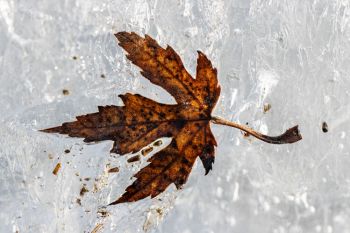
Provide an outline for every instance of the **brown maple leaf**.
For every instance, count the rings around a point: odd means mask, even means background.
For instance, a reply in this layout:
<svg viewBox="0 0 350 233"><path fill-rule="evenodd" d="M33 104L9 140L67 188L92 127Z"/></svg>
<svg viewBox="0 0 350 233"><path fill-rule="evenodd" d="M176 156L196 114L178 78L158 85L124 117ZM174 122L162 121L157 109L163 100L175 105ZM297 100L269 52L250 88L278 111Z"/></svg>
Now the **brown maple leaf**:
<svg viewBox="0 0 350 233"><path fill-rule="evenodd" d="M155 154L148 160L149 164L133 176L137 178L120 198L111 204L136 201L149 196L153 198L165 190L173 182L178 189L186 182L197 156L202 160L206 175L211 169L215 159L214 154L216 142L210 128L210 122L236 127L266 142L279 144L296 142L301 139L297 126L290 129L280 136L276 137L271 137L258 133L247 127L212 116L211 113L220 95L220 89L217 78L217 71L205 55L198 51L197 70L195 79L187 72L178 54L169 46L164 49L153 39L147 35L143 38L135 33L120 32L115 35L119 41L119 45L126 50L128 59L141 68L141 74L151 82L163 88L175 98L177 104L173 105L159 103L137 94L131 94L119 95L125 106L98 106L99 112L76 117L77 121L65 123L60 126L43 130L44 132L66 134L72 137L82 137L86 143L107 140L115 141L110 153L124 154L137 152L160 137L171 137L172 141L168 146Z"/></svg>

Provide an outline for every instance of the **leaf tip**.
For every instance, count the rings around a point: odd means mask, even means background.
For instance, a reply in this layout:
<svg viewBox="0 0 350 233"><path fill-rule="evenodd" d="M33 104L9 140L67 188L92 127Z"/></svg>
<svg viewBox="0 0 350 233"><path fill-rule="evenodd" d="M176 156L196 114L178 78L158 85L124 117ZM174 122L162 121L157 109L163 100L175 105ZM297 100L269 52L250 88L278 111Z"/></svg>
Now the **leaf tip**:
<svg viewBox="0 0 350 233"><path fill-rule="evenodd" d="M125 31L121 31L119 32L118 32L114 34L116 38L117 37L119 40L119 37L122 37L126 35L128 33Z"/></svg>
<svg viewBox="0 0 350 233"><path fill-rule="evenodd" d="M123 155L119 148L115 145L114 145L110 151L110 153L113 153Z"/></svg>
<svg viewBox="0 0 350 233"><path fill-rule="evenodd" d="M123 102L124 104L126 100L126 94L119 94L118 96Z"/></svg>
<svg viewBox="0 0 350 233"><path fill-rule="evenodd" d="M56 127L55 127L44 129L37 130L40 132L49 133L61 133L62 131L62 127L60 126Z"/></svg>
<svg viewBox="0 0 350 233"><path fill-rule="evenodd" d="M116 205L117 204L122 203L118 201L121 199L119 199L107 205L108 206Z"/></svg>
<svg viewBox="0 0 350 233"><path fill-rule="evenodd" d="M110 206L119 204L129 202L133 202L136 200L132 200L128 199L128 198L125 194L127 193L125 193L120 197L116 200L117 201L112 202L106 206Z"/></svg>
<svg viewBox="0 0 350 233"><path fill-rule="evenodd" d="M205 176L208 175L210 170L212 170L212 168L208 169L205 169Z"/></svg>
<svg viewBox="0 0 350 233"><path fill-rule="evenodd" d="M197 49L198 59L205 57L205 55L202 51L198 50Z"/></svg>
<svg viewBox="0 0 350 233"><path fill-rule="evenodd" d="M118 41L120 42L119 45L123 47L122 44L129 42L131 42L132 33L126 32L127 31L123 31L119 32L116 32L118 33L114 34Z"/></svg>
<svg viewBox="0 0 350 233"><path fill-rule="evenodd" d="M212 166L215 160L215 157L207 157L209 158L201 159L205 170L205 175L209 174L210 170L214 169L212 167Z"/></svg>

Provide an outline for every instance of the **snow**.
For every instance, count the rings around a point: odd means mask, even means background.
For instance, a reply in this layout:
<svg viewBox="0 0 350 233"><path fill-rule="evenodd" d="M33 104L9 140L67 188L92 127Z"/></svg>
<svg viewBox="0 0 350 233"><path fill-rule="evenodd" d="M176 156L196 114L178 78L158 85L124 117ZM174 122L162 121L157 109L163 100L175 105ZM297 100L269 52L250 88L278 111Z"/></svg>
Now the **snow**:
<svg viewBox="0 0 350 233"><path fill-rule="evenodd" d="M350 231L350 145L348 138L350 134L349 94L350 84L350 1L309 0L305 1L288 0L218 0L214 1L192 0L151 1L141 0L130 1L114 0L92 1L14 0L0 0L0 228L0 232L91 232L94 228L100 232L226 232L265 233L307 232L344 233ZM116 199L131 182L130 177L145 164L146 158L132 165L125 161L132 155L121 156L109 154L111 142L88 145L79 139L41 133L36 130L73 120L75 116L96 111L98 105L121 104L118 94L129 92L138 93L164 103L174 103L174 99L163 90L151 84L139 74L139 69L126 60L124 51L117 45L113 33L126 30L151 35L163 45L169 44L178 52L190 73L195 74L197 49L203 51L218 69L222 93L214 114L243 124L247 122L254 128L275 136L298 123L304 140L290 145L270 145L251 138L244 138L240 131L222 126L212 126L218 145L213 170L205 177L201 162L197 162L185 187L178 191L172 186L156 199L146 199L135 203L106 207L108 203ZM56 176L51 173L58 162L63 165ZM324 121L328 123L329 133L323 133L321 127ZM120 171L112 174L107 172L109 168L118 166ZM82 196L78 193L84 184L89 191ZM170 142L167 138L150 156ZM271 104L271 110L263 112L264 104ZM63 95L63 89L69 90L69 95ZM103 217L102 211L109 212Z"/></svg>

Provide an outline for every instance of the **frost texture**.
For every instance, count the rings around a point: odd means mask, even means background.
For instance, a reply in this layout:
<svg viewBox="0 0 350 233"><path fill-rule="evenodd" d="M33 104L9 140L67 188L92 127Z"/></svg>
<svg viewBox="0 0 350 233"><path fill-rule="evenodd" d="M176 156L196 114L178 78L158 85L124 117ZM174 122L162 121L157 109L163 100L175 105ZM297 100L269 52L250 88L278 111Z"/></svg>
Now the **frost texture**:
<svg viewBox="0 0 350 233"><path fill-rule="evenodd" d="M0 193L0 232L90 232L101 223L100 232L233 232L262 233L309 232L342 233L350 230L350 145L348 137L350 133L349 91L350 87L350 5L348 1L294 1L281 0L261 1L238 0L196 1L185 0L177 1L106 1L0 0ZM245 123L265 133L277 134L294 124L299 124L304 139L297 144L278 146L243 137L239 131L215 125L213 130L219 144L213 171L207 177L198 162L184 189L180 191L170 188L157 199L148 199L132 204L119 205L107 208L108 216L103 217L98 212L104 211L103 206L118 197L130 182L129 177L144 165L144 161L132 164L125 163L128 156L121 157L108 154L111 142L88 145L77 139L39 133L35 130L73 120L75 115L96 111L98 105L122 104L116 95L127 92L136 92L161 102L174 103L173 99L165 92L141 77L137 68L127 61L121 48L117 45L112 33L124 30L150 34L163 45L170 44L178 51L189 71L195 73L196 49L205 52L218 69L222 93L214 114L236 121ZM63 166L56 177L51 173L58 161ZM119 173L107 174L107 168L119 166ZM323 134L321 127L323 121L328 122L329 132ZM82 197L78 194L84 183L89 191ZM271 110L264 114L263 105L271 103ZM63 88L69 90L69 95L62 95Z"/></svg>

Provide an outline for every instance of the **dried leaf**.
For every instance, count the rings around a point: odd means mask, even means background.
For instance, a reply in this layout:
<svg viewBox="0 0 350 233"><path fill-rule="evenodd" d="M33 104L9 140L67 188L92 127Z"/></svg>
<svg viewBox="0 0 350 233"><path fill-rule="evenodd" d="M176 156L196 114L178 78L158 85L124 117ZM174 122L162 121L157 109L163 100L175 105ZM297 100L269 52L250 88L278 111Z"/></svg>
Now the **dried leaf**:
<svg viewBox="0 0 350 233"><path fill-rule="evenodd" d="M43 130L44 132L66 134L72 137L82 137L86 143L107 140L115 141L110 153L126 154L138 152L143 148L161 137L171 137L172 141L167 147L158 152L148 159L149 164L134 175L136 179L133 183L120 198L111 204L136 201L149 196L153 198L165 190L170 184L174 184L178 189L185 183L198 156L201 160L206 174L211 170L215 159L214 154L214 148L217 144L210 128L210 121L220 124L230 125L220 119L212 117L211 113L220 95L220 89L217 78L217 71L205 55L198 51L196 80L185 69L178 54L169 45L164 49L153 39L147 35L143 38L135 33L120 32L115 35L119 41L119 45L128 53L127 57L134 64L141 68L141 74L151 82L163 88L175 98L177 104L172 105L159 103L137 94L131 94L119 95L125 106L98 106L99 112L76 117L77 121L65 123L60 126ZM255 136L251 129L233 125ZM268 136L259 136L267 141ZM293 129L290 133L300 134ZM273 139L269 143L276 143Z"/></svg>

